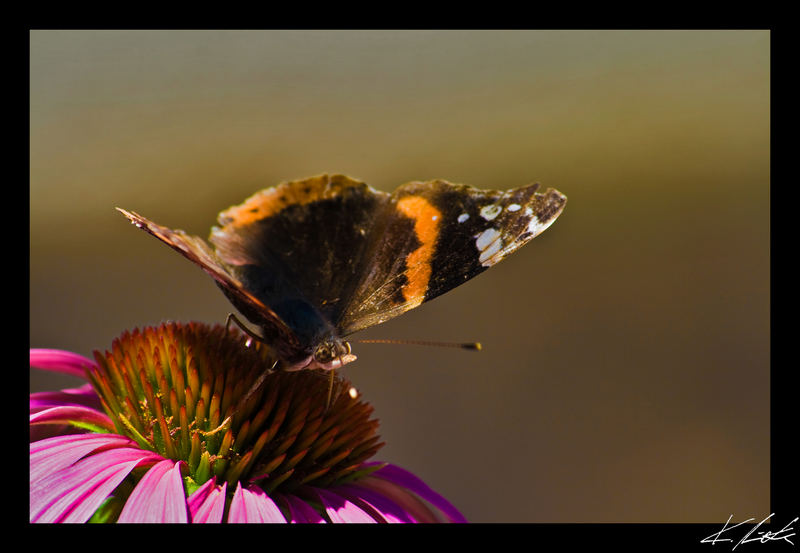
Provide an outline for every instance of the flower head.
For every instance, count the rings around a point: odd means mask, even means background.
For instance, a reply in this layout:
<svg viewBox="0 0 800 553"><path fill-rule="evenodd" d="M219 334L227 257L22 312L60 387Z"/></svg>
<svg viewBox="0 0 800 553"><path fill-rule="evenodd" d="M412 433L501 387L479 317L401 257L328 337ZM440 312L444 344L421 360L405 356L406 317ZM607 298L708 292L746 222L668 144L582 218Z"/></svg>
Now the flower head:
<svg viewBox="0 0 800 553"><path fill-rule="evenodd" d="M465 518L442 497L416 477L399 467L369 460L381 446L371 408L344 379L329 380L329 375L316 371L276 372L269 349L260 344L248 345L243 337L218 326L170 323L125 333L113 342L111 351L95 352L96 363L72 353L49 350L31 350L31 366L87 376L92 384L70 390L31 394L30 521L41 522L127 521L132 522L465 522Z"/></svg>

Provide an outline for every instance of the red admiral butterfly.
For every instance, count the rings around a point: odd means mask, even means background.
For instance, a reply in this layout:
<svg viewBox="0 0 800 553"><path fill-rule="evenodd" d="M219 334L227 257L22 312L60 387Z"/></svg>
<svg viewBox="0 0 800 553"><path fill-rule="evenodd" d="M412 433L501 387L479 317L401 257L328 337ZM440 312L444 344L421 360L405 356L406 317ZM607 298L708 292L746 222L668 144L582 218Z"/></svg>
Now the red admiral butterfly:
<svg viewBox="0 0 800 553"><path fill-rule="evenodd" d="M359 330L382 323L448 291L489 268L545 230L563 210L567 197L552 188L537 194L538 183L506 191L481 190L440 180L407 183L389 194L342 175L322 175L261 190L241 204L221 212L209 238L214 250L203 239L153 223L135 213L117 208L137 226L171 246L211 275L232 303L248 319L262 329L262 340L276 349L284 370L323 368L330 371L356 359L344 337Z"/></svg>

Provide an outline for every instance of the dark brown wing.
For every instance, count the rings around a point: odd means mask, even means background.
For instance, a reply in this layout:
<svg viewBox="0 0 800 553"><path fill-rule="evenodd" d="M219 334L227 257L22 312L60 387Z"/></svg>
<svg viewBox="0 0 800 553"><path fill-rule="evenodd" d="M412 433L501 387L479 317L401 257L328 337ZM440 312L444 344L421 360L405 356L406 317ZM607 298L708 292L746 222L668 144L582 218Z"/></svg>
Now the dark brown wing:
<svg viewBox="0 0 800 553"><path fill-rule="evenodd" d="M269 307L243 287L241 283L204 240L198 237L189 235L181 230L174 230L157 224L136 213L116 208L136 226L159 239L197 265L214 278L216 282L236 308L252 322L259 325L265 332L265 339L274 344L282 358L291 358L304 348L292 331Z"/></svg>
<svg viewBox="0 0 800 553"><path fill-rule="evenodd" d="M302 342L315 343L340 333L336 323L340 319L364 273L371 271L372 247L386 220L390 195L373 189L364 183L342 175L320 175L301 180L288 182L260 191L243 202L220 213L218 226L213 228L210 240L218 257L249 292L271 308L299 337Z"/></svg>
<svg viewBox="0 0 800 553"><path fill-rule="evenodd" d="M553 188L538 194L538 183L506 191L486 190L436 180L425 182L412 182L398 188L391 196L389 208L384 214L384 226L373 241L369 254L369 270L362 270L362 278L337 324L343 336L399 315L454 288L486 270L534 238L554 222L565 206L566 197Z"/></svg>

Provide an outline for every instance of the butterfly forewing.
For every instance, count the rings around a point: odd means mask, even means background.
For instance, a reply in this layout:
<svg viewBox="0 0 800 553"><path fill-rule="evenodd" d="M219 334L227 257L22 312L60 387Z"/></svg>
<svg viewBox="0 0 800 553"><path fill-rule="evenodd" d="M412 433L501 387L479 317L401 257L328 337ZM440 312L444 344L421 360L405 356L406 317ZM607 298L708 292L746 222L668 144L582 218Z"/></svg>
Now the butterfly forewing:
<svg viewBox="0 0 800 553"><path fill-rule="evenodd" d="M338 324L345 335L387 320L442 294L486 270L545 230L563 210L566 200L562 194L552 189L537 194L538 183L506 191L484 190L438 180L425 182L412 182L397 189L391 196L391 207L380 237L376 237L368 271L362 271L363 277L345 312L345 316Z"/></svg>

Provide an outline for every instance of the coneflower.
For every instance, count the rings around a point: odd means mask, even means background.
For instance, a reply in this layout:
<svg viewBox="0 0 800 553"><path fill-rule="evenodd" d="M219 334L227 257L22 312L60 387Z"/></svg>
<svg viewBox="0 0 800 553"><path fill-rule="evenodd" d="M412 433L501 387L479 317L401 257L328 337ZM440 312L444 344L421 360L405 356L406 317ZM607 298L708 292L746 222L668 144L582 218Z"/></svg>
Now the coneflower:
<svg viewBox="0 0 800 553"><path fill-rule="evenodd" d="M167 323L156 328L128 331L114 341L110 351L95 353L95 362L76 354L55 350L31 349L30 366L87 377L90 383L76 389L30 394L30 522L467 522L449 502L408 471L394 465L370 460L381 446L372 409L347 381L337 376L329 401L329 375L315 371L283 372L272 370L275 360L263 344L249 344L243 336L216 325Z"/></svg>

